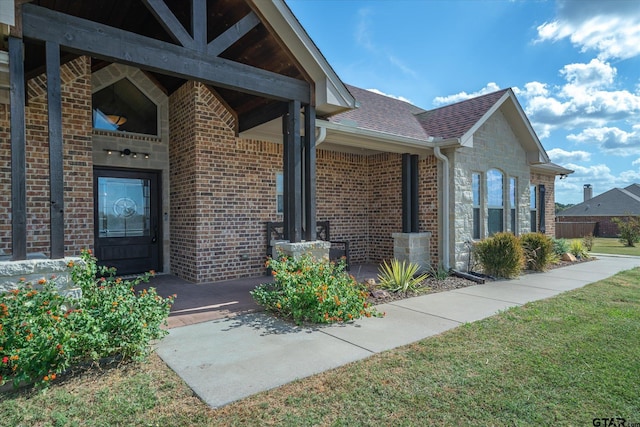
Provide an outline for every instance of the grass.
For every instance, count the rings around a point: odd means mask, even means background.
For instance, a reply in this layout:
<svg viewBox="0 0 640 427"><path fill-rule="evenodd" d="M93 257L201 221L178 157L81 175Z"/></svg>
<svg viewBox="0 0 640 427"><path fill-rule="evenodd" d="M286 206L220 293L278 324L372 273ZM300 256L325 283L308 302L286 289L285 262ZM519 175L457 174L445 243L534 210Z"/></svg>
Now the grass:
<svg viewBox="0 0 640 427"><path fill-rule="evenodd" d="M217 410L208 408L154 355L146 365L133 364L101 372L94 371L70 378L46 391L25 391L0 395L0 421L1 425L164 426L197 425L336 425L593 425L593 417L625 417L628 423L640 423L640 357L640 268L620 273L611 278L559 296L508 310L488 319L464 325L446 333L256 395Z"/></svg>
<svg viewBox="0 0 640 427"><path fill-rule="evenodd" d="M605 238L599 237L594 239L594 245L591 252L597 253L617 255L623 255L640 256L640 244L638 244L634 247L628 247L621 243L618 238Z"/></svg>

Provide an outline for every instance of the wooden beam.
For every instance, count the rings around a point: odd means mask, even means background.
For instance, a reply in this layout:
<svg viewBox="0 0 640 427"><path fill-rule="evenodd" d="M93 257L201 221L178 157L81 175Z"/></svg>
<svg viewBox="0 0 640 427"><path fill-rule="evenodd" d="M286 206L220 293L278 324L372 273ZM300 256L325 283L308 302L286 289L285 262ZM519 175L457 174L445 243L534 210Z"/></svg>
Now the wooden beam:
<svg viewBox="0 0 640 427"><path fill-rule="evenodd" d="M228 29L215 39L208 44L207 50L210 55L217 56L226 50L259 24L260 20L254 12L251 12Z"/></svg>
<svg viewBox="0 0 640 427"><path fill-rule="evenodd" d="M164 0L142 0L143 3L173 40L178 43L187 48L195 49L195 42L191 36L172 12L166 4Z"/></svg>
<svg viewBox="0 0 640 427"><path fill-rule="evenodd" d="M192 29L193 39L197 50L202 52L207 50L207 0L191 0L192 4L191 10L192 12Z"/></svg>
<svg viewBox="0 0 640 427"><path fill-rule="evenodd" d="M11 157L11 204L12 226L12 260L26 260L27 247L26 208L26 137L25 114L25 84L24 67L23 44L21 39L10 36L8 42L9 51L10 95Z"/></svg>
<svg viewBox="0 0 640 427"><path fill-rule="evenodd" d="M64 258L64 193L63 160L62 115L60 67L60 47L57 43L45 42L46 58L47 88L48 118L49 140L50 196L50 231L51 259L57 259Z"/></svg>
<svg viewBox="0 0 640 427"><path fill-rule="evenodd" d="M317 240L316 229L316 159L315 136L315 108L311 105L306 104L304 108L304 162L305 168L304 172L305 198L304 202L305 212L305 238L308 242Z"/></svg>
<svg viewBox="0 0 640 427"><path fill-rule="evenodd" d="M279 102L277 103L271 103L252 111L251 113L244 114L239 117L239 132L243 132L265 123L283 116L288 112L288 104L284 102Z"/></svg>
<svg viewBox="0 0 640 427"><path fill-rule="evenodd" d="M299 80L221 58L211 56L204 52L200 52L111 27L98 23L67 15L31 4L24 4L23 9L23 30L26 37L58 43L69 51L88 55L113 62L128 64L139 68L189 80L195 80L207 84L273 99L286 100L297 99L304 103L309 103L311 90L308 82Z"/></svg>
<svg viewBox="0 0 640 427"><path fill-rule="evenodd" d="M301 103L295 100L288 103L288 112L283 118L283 167L284 189L284 229L285 239L292 243L296 243L302 241L302 174L301 167L302 155L300 133L300 113Z"/></svg>

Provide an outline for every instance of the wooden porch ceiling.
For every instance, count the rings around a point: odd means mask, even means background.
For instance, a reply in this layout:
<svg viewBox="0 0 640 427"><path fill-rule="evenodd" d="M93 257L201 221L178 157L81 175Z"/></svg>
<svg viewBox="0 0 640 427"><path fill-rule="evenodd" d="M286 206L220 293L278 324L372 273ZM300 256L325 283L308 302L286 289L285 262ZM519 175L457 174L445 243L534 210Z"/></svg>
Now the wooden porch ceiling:
<svg viewBox="0 0 640 427"><path fill-rule="evenodd" d="M312 83L302 67L288 51L283 43L265 24L245 0L204 0L206 4L207 23L206 36L207 44L224 34L229 29L241 27L241 21L248 16L257 17L257 25L248 24L250 28L248 32L218 54L219 58L254 67L288 77ZM188 34L193 34L192 19L191 1L179 0L111 0L33 0L28 3L52 10L179 46L175 34L171 34L152 13L150 4L164 3ZM284 107L283 102L227 88L211 86L239 118L241 129L247 129L279 115ZM44 44L37 42L31 42L25 39L25 73L28 79L44 72L46 63ZM155 72L147 72L169 96L186 81L181 78ZM109 63L93 57L92 62L93 71L100 69ZM69 61L77 56L72 53L62 52L62 62Z"/></svg>

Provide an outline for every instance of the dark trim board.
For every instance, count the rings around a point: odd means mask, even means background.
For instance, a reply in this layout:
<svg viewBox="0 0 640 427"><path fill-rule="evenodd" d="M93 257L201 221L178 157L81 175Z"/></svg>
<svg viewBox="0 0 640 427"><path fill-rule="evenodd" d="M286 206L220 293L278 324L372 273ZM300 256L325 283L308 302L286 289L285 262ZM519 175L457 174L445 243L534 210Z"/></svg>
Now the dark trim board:
<svg viewBox="0 0 640 427"><path fill-rule="evenodd" d="M23 35L29 38L57 43L64 49L75 53L88 55L108 61L128 64L142 69L185 79L199 81L205 84L221 87L268 98L288 101L295 100L304 103L310 103L310 83L207 54L206 49L202 52L147 37L84 19L71 16L27 3L23 5Z"/></svg>

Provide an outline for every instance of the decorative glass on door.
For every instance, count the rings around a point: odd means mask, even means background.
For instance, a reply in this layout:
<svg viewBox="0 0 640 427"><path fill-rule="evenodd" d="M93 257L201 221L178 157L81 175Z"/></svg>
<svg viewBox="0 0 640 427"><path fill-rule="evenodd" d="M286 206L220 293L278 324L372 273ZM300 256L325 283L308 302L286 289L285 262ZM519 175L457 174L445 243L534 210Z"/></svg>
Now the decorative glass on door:
<svg viewBox="0 0 640 427"><path fill-rule="evenodd" d="M150 202L150 181L146 179L107 177L98 177L98 233L100 238L125 237L143 237L151 235Z"/></svg>

